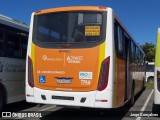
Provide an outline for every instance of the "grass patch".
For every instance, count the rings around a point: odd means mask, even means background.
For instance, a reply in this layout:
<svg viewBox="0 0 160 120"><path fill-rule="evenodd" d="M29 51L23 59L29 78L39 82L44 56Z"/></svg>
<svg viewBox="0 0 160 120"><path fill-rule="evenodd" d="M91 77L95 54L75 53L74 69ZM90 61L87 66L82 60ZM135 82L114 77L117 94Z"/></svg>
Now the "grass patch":
<svg viewBox="0 0 160 120"><path fill-rule="evenodd" d="M145 88L148 89L154 89L154 82L145 82Z"/></svg>

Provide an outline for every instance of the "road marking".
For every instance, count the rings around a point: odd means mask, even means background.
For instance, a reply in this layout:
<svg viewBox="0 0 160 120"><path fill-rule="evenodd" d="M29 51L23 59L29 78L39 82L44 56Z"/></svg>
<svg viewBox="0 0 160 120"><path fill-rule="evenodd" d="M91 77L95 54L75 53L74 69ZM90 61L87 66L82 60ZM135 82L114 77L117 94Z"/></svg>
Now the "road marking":
<svg viewBox="0 0 160 120"><path fill-rule="evenodd" d="M154 91L155 90L152 90L147 99L145 102L145 103L142 108L140 112L141 113L143 113L145 109L146 108L149 101ZM137 119L135 120L141 120L141 117L137 117Z"/></svg>
<svg viewBox="0 0 160 120"><path fill-rule="evenodd" d="M53 106L39 110L40 111L45 111L52 108L56 107L57 106Z"/></svg>

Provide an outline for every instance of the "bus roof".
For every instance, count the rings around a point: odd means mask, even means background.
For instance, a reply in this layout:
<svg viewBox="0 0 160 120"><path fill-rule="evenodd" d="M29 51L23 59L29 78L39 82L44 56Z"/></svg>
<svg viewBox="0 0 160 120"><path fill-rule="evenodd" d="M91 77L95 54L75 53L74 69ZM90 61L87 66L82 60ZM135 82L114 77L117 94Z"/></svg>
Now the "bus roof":
<svg viewBox="0 0 160 120"><path fill-rule="evenodd" d="M35 15L44 14L54 12L59 12L74 11L83 11L81 10L90 11L99 11L100 12L108 10L107 9L107 7L99 6L70 6L68 7L62 7L54 8L46 9L35 12Z"/></svg>
<svg viewBox="0 0 160 120"><path fill-rule="evenodd" d="M146 61L147 65L154 65L155 63L156 62L152 62Z"/></svg>
<svg viewBox="0 0 160 120"><path fill-rule="evenodd" d="M6 16L5 16L1 14L0 15L0 24L2 24L12 27L22 30L27 31L29 31L29 25L26 24L19 21Z"/></svg>

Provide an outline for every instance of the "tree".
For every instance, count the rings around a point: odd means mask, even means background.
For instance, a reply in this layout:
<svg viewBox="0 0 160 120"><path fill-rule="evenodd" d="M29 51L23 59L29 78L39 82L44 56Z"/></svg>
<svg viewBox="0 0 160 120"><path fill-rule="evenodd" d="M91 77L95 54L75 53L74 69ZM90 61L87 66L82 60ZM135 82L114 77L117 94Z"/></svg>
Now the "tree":
<svg viewBox="0 0 160 120"><path fill-rule="evenodd" d="M151 42L149 43L147 42L143 45L141 45L142 50L145 52L146 60L146 61L153 62L155 61L155 45Z"/></svg>

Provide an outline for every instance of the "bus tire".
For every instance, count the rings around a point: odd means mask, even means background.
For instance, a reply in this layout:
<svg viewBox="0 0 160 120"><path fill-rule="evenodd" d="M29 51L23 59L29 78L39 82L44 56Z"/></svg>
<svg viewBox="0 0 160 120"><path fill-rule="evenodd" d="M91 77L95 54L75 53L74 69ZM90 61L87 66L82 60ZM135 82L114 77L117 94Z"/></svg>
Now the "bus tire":
<svg viewBox="0 0 160 120"><path fill-rule="evenodd" d="M145 88L145 79L143 79L142 88L142 92Z"/></svg>
<svg viewBox="0 0 160 120"><path fill-rule="evenodd" d="M159 114L160 112L160 105L156 104L153 103L152 112L155 114Z"/></svg>
<svg viewBox="0 0 160 120"><path fill-rule="evenodd" d="M154 77L152 76L148 78L147 81L147 82L152 83L154 82Z"/></svg>
<svg viewBox="0 0 160 120"><path fill-rule="evenodd" d="M135 92L134 94L135 90L135 86L133 82L131 93L131 100L130 98L129 106L132 107L134 105L135 101Z"/></svg>
<svg viewBox="0 0 160 120"><path fill-rule="evenodd" d="M5 101L5 97L4 90L1 86L0 89L0 112L2 112L5 106L6 102Z"/></svg>

